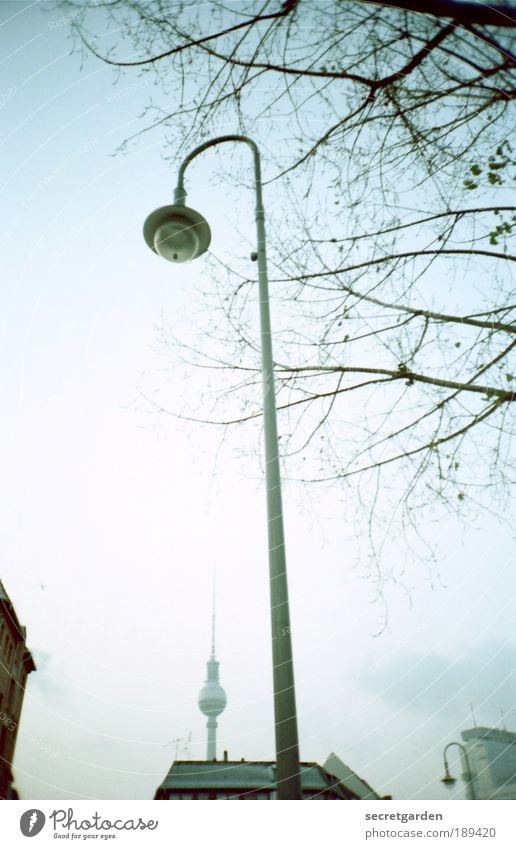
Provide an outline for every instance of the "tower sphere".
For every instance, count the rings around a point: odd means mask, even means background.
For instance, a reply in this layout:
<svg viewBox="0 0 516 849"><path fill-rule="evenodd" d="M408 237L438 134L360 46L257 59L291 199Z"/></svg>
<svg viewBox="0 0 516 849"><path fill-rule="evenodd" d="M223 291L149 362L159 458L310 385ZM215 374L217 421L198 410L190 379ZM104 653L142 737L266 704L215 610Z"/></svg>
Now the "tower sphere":
<svg viewBox="0 0 516 849"><path fill-rule="evenodd" d="M202 689L199 695L198 704L200 709L203 714L209 717L215 717L222 713L227 704L226 694L223 688L217 683L208 681Z"/></svg>

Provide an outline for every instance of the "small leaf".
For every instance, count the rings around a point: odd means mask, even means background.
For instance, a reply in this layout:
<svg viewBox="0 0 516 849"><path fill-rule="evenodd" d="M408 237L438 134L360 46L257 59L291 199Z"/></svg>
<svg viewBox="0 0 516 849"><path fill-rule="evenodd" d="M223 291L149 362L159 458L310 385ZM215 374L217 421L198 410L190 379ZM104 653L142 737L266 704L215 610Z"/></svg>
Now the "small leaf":
<svg viewBox="0 0 516 849"><path fill-rule="evenodd" d="M458 500L463 501L465 497L465 496L464 492L459 492L457 495Z"/></svg>
<svg viewBox="0 0 516 849"><path fill-rule="evenodd" d="M461 342L459 341L455 343L455 347L458 348L462 347L461 346Z"/></svg>
<svg viewBox="0 0 516 849"><path fill-rule="evenodd" d="M506 376L507 381L511 382L514 378L515 377L511 374L507 373Z"/></svg>

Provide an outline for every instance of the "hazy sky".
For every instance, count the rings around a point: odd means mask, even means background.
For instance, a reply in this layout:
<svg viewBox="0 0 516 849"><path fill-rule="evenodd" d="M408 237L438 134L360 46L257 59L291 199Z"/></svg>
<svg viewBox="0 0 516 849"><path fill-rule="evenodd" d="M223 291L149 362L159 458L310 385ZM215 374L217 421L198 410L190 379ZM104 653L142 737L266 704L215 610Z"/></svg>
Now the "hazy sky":
<svg viewBox="0 0 516 849"><path fill-rule="evenodd" d="M204 391L202 374L186 382L182 370L172 370L157 337L162 323L193 334L188 320L199 307L196 287L203 274L203 261L179 269L152 256L141 236L142 221L153 208L171 202L175 176L162 157L162 135L147 134L123 156L112 156L118 144L141 126L138 115L151 94L159 98L160 88L127 73L116 83L113 71L92 59L81 71L79 57L69 54L68 27L52 4L2 1L2 38L11 48L0 66L2 250L1 325L1 577L23 623L39 670L30 676L17 743L15 777L23 798L151 798L175 757L205 758L206 731L197 703L209 655L212 571L216 565L218 589L218 657L229 704L219 720L219 748L235 759L274 758L265 502L260 462L237 432L219 449L220 434L208 428L194 430L172 416L160 416L141 398L167 386L167 395L189 404ZM292 483L285 486L285 521L302 760L323 761L332 750L380 792L400 798L450 798L441 782L443 746L472 724L471 702L478 724L499 725L502 707L508 729L516 730L516 669L514 553L508 528L487 516L465 532L453 518L432 528L440 556L439 574L415 562L403 585L388 587L389 625L376 637L384 611L374 600L374 587L354 565L356 553L346 520L346 498L335 490L306 493ZM202 164L191 169L190 193L212 222L214 251L230 229L235 202L206 187ZM238 225L253 242L252 195L238 212Z"/></svg>

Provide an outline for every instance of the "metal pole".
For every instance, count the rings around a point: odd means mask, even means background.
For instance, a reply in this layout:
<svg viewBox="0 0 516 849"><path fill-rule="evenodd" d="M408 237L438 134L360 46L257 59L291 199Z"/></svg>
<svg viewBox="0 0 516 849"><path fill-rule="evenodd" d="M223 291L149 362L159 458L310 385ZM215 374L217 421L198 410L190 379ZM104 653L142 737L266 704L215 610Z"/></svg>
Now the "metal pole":
<svg viewBox="0 0 516 849"><path fill-rule="evenodd" d="M463 754L468 776L463 776L466 780L469 786L472 800L477 800L477 797L474 784L474 774L472 771L467 751L464 745L458 742L450 742L445 748L443 753L445 769L448 775L449 771L446 753L451 746L455 746L459 747Z"/></svg>
<svg viewBox="0 0 516 849"><path fill-rule="evenodd" d="M183 204L186 197L183 180L186 167L197 155L210 147L223 142L244 142L253 150L256 203L257 252L261 341L263 399L268 531L270 594L271 608L273 673L276 749L276 773L278 800L302 800L297 722L287 578L278 444L277 423L266 251L266 241L259 150L254 141L245 136L229 135L213 139L201 145L190 153L180 166L175 197L175 204Z"/></svg>

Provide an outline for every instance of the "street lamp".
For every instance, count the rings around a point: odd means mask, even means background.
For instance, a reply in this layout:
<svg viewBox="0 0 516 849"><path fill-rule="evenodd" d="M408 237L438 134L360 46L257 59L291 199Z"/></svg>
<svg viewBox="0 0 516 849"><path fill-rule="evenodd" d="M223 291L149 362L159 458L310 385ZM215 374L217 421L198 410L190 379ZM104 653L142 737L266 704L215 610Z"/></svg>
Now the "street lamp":
<svg viewBox="0 0 516 849"><path fill-rule="evenodd" d="M254 164L256 206L257 254L261 342L264 429L265 445L270 594L271 606L273 672L276 754L276 774L278 799L302 799L299 762L299 753L287 580L279 461L270 318L264 215L261 182L260 153L254 141L243 135L225 135L210 140L198 146L184 160L179 169L173 205L159 208L149 215L144 224L144 238L153 251L171 262L185 262L195 259L207 250L211 237L209 225L199 213L185 205L184 174L187 166L195 157L209 148L225 142L243 142L252 149Z"/></svg>
<svg viewBox="0 0 516 849"><path fill-rule="evenodd" d="M464 780L469 784L472 800L477 800L474 783L474 774L471 767L467 751L463 744L456 742L450 742L444 749L443 755L444 759L445 773L444 777L441 779L444 784L451 787L455 784L456 780L449 772L449 767L446 753L451 746L457 746L462 751L467 771L463 776Z"/></svg>

